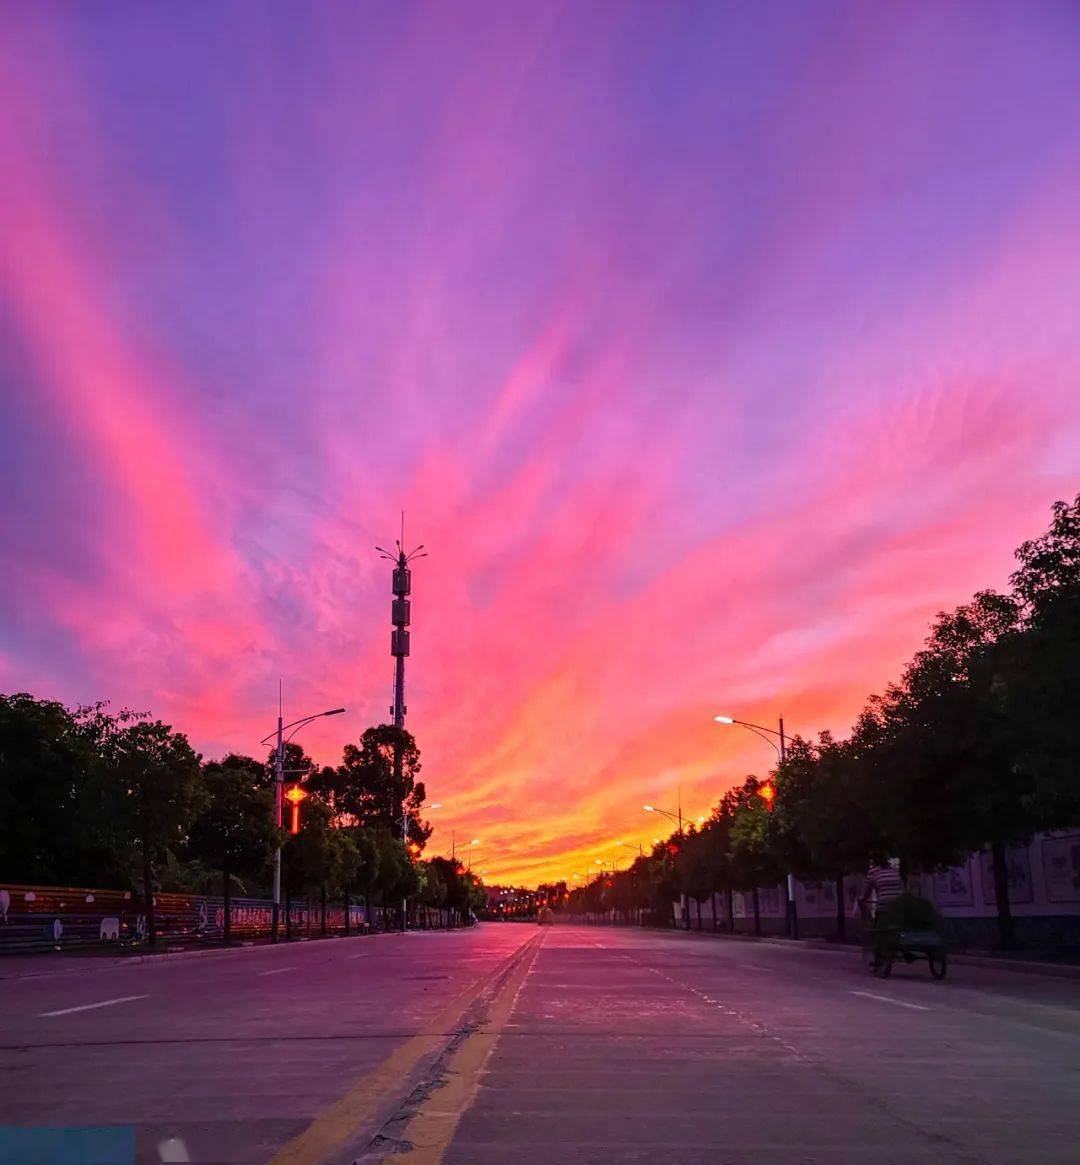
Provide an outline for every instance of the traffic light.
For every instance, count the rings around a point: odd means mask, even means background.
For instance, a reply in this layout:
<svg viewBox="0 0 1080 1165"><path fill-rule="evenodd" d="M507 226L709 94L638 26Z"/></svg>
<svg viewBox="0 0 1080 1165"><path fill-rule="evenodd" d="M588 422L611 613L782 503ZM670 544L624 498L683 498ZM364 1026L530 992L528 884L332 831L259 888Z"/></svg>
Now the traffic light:
<svg viewBox="0 0 1080 1165"><path fill-rule="evenodd" d="M759 794L765 803L767 810L772 811L776 794L775 786L771 782L767 782L759 788Z"/></svg>
<svg viewBox="0 0 1080 1165"><path fill-rule="evenodd" d="M289 787L285 793L285 797L290 803L290 834L295 835L299 833L300 827L300 803L310 795L298 784Z"/></svg>

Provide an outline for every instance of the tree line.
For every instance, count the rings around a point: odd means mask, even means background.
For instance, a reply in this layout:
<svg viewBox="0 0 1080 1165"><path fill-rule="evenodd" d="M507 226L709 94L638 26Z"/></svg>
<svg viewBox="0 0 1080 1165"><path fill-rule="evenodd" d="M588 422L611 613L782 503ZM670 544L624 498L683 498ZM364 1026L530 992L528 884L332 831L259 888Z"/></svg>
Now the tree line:
<svg viewBox="0 0 1080 1165"><path fill-rule="evenodd" d="M684 896L700 904L711 896L726 894L729 926L733 927L731 896L735 890L752 893L756 931L760 931L757 888L777 884L788 872L807 882L836 881L838 933L844 932L843 877L895 856L905 873L938 871L963 862L969 853L990 849L1000 945L1016 942L1009 898L1007 851L1041 831L1080 825L1080 498L1054 504L1049 529L1019 547L1008 591L979 591L970 602L937 616L922 647L896 682L868 700L846 740L822 732L816 740L794 737L783 760L764 778L752 775L725 794L705 823L664 840L628 868L566 894L565 908L578 912L648 912L658 921L670 920L673 902Z"/></svg>
<svg viewBox="0 0 1080 1165"><path fill-rule="evenodd" d="M339 766L319 766L296 744L285 745L284 767L290 782L302 782L310 797L303 803L299 833L291 835L274 827L274 760L231 754L220 760L203 761L183 733L144 713L110 712L106 704L75 707L20 693L0 696L0 881L47 885L79 885L132 891L146 911L149 941L154 942L153 893L167 891L223 895L228 943L229 900L235 895L268 896L275 847L284 845L282 884L285 898L312 895L345 903L362 899L370 919L374 909L397 910L404 900L447 913L448 921L467 921L484 894L477 880L454 860L420 858L432 828L421 818L426 795L416 741L406 730L383 724L366 729L358 743L346 745ZM402 811L409 819L409 846L401 838Z"/></svg>

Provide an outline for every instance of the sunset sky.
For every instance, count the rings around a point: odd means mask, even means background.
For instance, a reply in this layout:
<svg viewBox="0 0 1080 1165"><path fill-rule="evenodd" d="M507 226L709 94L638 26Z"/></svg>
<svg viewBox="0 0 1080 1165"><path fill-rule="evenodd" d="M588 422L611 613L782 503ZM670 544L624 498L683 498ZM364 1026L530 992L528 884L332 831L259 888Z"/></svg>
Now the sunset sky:
<svg viewBox="0 0 1080 1165"><path fill-rule="evenodd" d="M349 711L298 738L323 762L390 711L390 572L372 547L392 541L405 508L407 542L429 548L415 572L407 723L421 746L439 849L476 836L489 882L569 876L660 832L642 802L703 814L728 786L773 759L760 739L711 720L718 711L807 733L846 730L868 694L898 675L935 611L1007 579L1015 546L1047 525L1051 501L1076 493L1080 454L1080 9L1054 4L399 3L186 5L34 2L0 12L0 690L149 710L187 733L202 753L251 752L274 725L279 675L293 717L344 703Z"/></svg>

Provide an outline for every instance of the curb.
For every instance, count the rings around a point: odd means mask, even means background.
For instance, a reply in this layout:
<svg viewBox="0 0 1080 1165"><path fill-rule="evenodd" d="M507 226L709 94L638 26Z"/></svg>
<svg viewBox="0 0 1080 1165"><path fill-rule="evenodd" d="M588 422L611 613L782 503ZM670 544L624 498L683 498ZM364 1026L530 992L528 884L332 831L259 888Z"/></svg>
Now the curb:
<svg viewBox="0 0 1080 1165"><path fill-rule="evenodd" d="M330 935L286 941L275 944L267 942L260 943L248 942L229 947L193 948L188 950L166 951L159 954L135 954L107 959L99 958L87 958L84 965L71 965L61 968L47 968L5 974L0 961L0 982L75 974L82 974L98 970L137 965L151 965L181 959L216 956L227 957L269 949L288 950L302 943L319 943L332 940L349 940L368 939L403 933L394 931L382 931L372 934ZM78 959L79 955L70 955L69 958Z"/></svg>

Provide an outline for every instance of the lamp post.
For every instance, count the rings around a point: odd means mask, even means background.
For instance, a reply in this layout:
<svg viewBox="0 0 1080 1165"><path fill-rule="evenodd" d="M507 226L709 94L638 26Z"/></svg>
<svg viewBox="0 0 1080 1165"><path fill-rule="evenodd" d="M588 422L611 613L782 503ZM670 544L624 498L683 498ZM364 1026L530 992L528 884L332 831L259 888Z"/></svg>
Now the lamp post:
<svg viewBox="0 0 1080 1165"><path fill-rule="evenodd" d="M713 719L719 724L741 726L753 732L771 745L777 751L781 766L787 761L786 740L783 717L778 717L778 728L774 729L726 716L717 716ZM790 938L797 939L799 935L795 878L792 872L786 874L787 900L787 926Z"/></svg>
<svg viewBox="0 0 1080 1165"><path fill-rule="evenodd" d="M638 843L635 845L618 839L613 843L622 847L627 848L636 853L640 857L644 857L642 843Z"/></svg>
<svg viewBox="0 0 1080 1165"><path fill-rule="evenodd" d="M645 812L659 813L676 824L680 839L685 838L681 805L681 790L680 788L678 801L677 814L648 804L642 806ZM680 897L680 910L683 917L683 930L689 930L689 912L687 895L684 889Z"/></svg>
<svg viewBox="0 0 1080 1165"><path fill-rule="evenodd" d="M284 770L284 747L300 729L316 719L345 713L345 708L338 708L304 717L284 725L279 694L279 711L276 732L269 734L259 743L265 745L276 736L274 764L275 772L274 822L279 832L282 826ZM281 887L282 848L280 839L275 851L273 873L273 896L271 941L277 943L279 935Z"/></svg>
<svg viewBox="0 0 1080 1165"><path fill-rule="evenodd" d="M402 805L402 840L407 856L414 857L409 845L408 834L409 817L403 800ZM408 916L407 911L407 898L402 898L402 931L407 931ZM437 810L441 807L441 803L434 803L428 807L427 811ZM418 851L416 857L420 856Z"/></svg>

